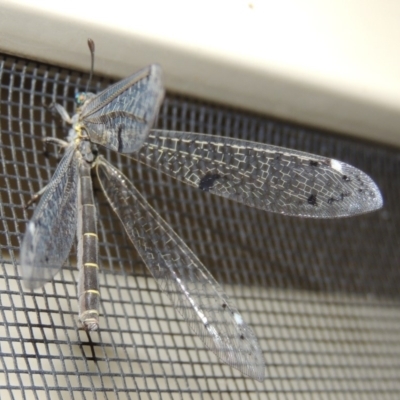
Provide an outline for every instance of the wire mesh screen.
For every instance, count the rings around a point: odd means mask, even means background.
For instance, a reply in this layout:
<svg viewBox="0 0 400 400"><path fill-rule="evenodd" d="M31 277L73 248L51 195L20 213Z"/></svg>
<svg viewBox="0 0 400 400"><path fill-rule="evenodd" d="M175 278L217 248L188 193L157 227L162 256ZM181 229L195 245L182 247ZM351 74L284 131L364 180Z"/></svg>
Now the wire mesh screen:
<svg viewBox="0 0 400 400"><path fill-rule="evenodd" d="M1 217L0 304L0 398L97 399L176 399L398 398L400 394L400 224L399 198L400 153L389 149L170 94L166 97L158 119L158 127L228 136L288 147L342 160L363 170L375 180L383 193L385 207L380 211L351 218L328 220L293 218L253 209L193 188L117 154L101 149L102 153L125 173L153 206L198 256L234 301L248 323L255 330L267 364L265 381L261 383L248 378L218 360L189 329L157 286L108 205L95 180L94 187L99 219L101 312L100 331L89 333L77 329L76 270L76 246L60 273L42 289L32 292L24 290L18 270L19 247L33 208L25 210L24 205L51 177L61 156L53 146L44 147L42 139L47 136L65 138L68 127L44 105L53 102L60 103L72 114L75 93L85 89L88 75L3 55L1 63L0 213ZM98 77L91 82L95 93L111 83Z"/></svg>

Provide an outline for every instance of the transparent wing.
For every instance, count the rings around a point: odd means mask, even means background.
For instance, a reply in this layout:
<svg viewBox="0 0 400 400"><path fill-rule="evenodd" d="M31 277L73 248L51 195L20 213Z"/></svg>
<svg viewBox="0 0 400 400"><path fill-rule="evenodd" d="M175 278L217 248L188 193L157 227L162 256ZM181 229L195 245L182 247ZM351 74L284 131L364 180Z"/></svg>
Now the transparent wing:
<svg viewBox="0 0 400 400"><path fill-rule="evenodd" d="M129 237L135 246L160 287L168 296L175 307L188 323L191 329L203 340L204 344L226 363L239 370L244 374L260 381L264 380L265 365L262 353L253 331L243 320L241 316L209 272L183 241L146 201L123 174L100 156L97 163L97 172L102 188L112 207L120 219Z"/></svg>
<svg viewBox="0 0 400 400"><path fill-rule="evenodd" d="M142 148L130 156L177 179L203 190L211 192L254 207L287 215L324 218L348 216L372 211L382 206L382 199L379 189L370 177L356 168L336 160L276 146L217 136L185 132L152 130Z"/></svg>
<svg viewBox="0 0 400 400"><path fill-rule="evenodd" d="M122 153L129 153L136 150L141 146L154 122L164 95L162 72L161 67L157 65L150 65L125 79L121 80L87 101L83 106L80 113L80 120L89 134L91 141Z"/></svg>
<svg viewBox="0 0 400 400"><path fill-rule="evenodd" d="M20 267L25 286L30 289L35 289L41 287L57 273L64 263L70 251L76 231L77 217L77 201L78 164L74 145L70 145L67 149L53 176L41 198L28 225L22 243L20 253Z"/></svg>

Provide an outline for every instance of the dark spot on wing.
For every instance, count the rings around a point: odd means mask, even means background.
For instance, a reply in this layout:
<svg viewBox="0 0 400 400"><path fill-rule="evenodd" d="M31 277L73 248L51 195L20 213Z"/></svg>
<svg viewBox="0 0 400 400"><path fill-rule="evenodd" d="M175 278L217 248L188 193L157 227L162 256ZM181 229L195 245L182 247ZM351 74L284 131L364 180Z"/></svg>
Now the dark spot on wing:
<svg viewBox="0 0 400 400"><path fill-rule="evenodd" d="M218 174L206 174L200 181L199 185L199 189L207 192L208 191L212 188L216 180L220 179L222 177Z"/></svg>
<svg viewBox="0 0 400 400"><path fill-rule="evenodd" d="M342 201L345 197L349 197L350 195L350 193L342 193L341 192L340 197Z"/></svg>
<svg viewBox="0 0 400 400"><path fill-rule="evenodd" d="M45 260L47 264L49 260L49 259L46 255Z"/></svg>
<svg viewBox="0 0 400 400"><path fill-rule="evenodd" d="M310 161L310 166L317 167L319 164L317 161L311 160Z"/></svg>
<svg viewBox="0 0 400 400"><path fill-rule="evenodd" d="M223 309L226 309L227 305L226 303L223 303L222 306Z"/></svg>
<svg viewBox="0 0 400 400"><path fill-rule="evenodd" d="M317 205L317 196L313 194L311 194L308 198L307 200L308 204L315 206Z"/></svg>
<svg viewBox="0 0 400 400"><path fill-rule="evenodd" d="M350 179L347 175L343 175L342 178L344 181L350 181Z"/></svg>
<svg viewBox="0 0 400 400"><path fill-rule="evenodd" d="M244 340L245 338L243 334L241 334L240 337L241 340Z"/></svg>
<svg viewBox="0 0 400 400"><path fill-rule="evenodd" d="M123 150L123 145L122 134L125 128L125 125L123 124L119 124L117 128L117 132L118 146L118 152L122 152Z"/></svg>
<svg viewBox="0 0 400 400"><path fill-rule="evenodd" d="M333 204L334 202L343 201L345 197L349 197L351 195L348 191L347 193L341 193L339 196L339 198L335 198L333 197L329 198L327 202L329 203L327 204Z"/></svg>

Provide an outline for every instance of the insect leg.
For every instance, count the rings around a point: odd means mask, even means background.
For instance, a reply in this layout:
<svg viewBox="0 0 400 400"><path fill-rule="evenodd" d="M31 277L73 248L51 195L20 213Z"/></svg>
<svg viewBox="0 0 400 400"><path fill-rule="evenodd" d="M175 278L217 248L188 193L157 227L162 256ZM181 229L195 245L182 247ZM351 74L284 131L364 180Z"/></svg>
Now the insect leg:
<svg viewBox="0 0 400 400"><path fill-rule="evenodd" d="M64 107L59 104L55 103L51 103L50 105L49 103L48 109L55 109L59 114L64 121L71 125L72 125L73 122L67 111L66 111Z"/></svg>
<svg viewBox="0 0 400 400"><path fill-rule="evenodd" d="M48 185L45 186L33 195L32 196L30 200L25 204L24 209L28 209L30 205L37 202L42 195L46 190L48 187Z"/></svg>
<svg viewBox="0 0 400 400"><path fill-rule="evenodd" d="M68 147L69 143L60 139L51 137L46 137L42 139L45 144L50 143L52 143L57 145L64 149ZM24 208L26 209L32 204L38 201L38 200L46 190L48 186L49 185L46 185L32 196L30 200L25 204Z"/></svg>
<svg viewBox="0 0 400 400"><path fill-rule="evenodd" d="M65 148L68 147L69 143L68 142L57 138L51 137L46 137L42 139L45 144L50 143L60 146L61 148Z"/></svg>
<svg viewBox="0 0 400 400"><path fill-rule="evenodd" d="M79 321L83 329L90 331L98 329L99 307L99 299L100 301L98 278L98 247L97 224L96 209L94 203L92 181L90 173L91 167L89 163L82 159L79 170L80 181L78 191L78 220L77 229L78 251L78 267L79 271L78 284L79 310Z"/></svg>

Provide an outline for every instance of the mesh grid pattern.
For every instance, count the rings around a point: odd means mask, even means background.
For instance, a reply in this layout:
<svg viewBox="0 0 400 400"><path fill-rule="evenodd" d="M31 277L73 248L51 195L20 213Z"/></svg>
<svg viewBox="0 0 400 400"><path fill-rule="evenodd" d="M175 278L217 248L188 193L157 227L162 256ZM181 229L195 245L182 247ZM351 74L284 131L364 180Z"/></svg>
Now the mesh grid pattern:
<svg viewBox="0 0 400 400"><path fill-rule="evenodd" d="M42 138L48 136L63 138L67 132L65 124L42 105L56 100L72 114L74 93L85 88L87 75L3 55L1 62L0 223L0 399L40 398L57 399L154 399L182 399L398 398L400 394L400 227L399 190L400 153L389 149L169 94L165 100L158 119L158 127L230 136L288 147L342 160L363 170L375 180L383 193L384 209L374 213L346 219L324 220L292 218L256 210L192 188L117 154L102 149L102 153L127 175L144 196L199 257L232 299L258 337L267 364L266 381L261 383L242 377L240 373L221 363L191 332L156 285L101 193L98 182L94 181L99 217L101 314L100 331L89 335L77 329L75 247L61 273L42 289L34 292L24 291L18 272L19 245L33 209L24 210L23 205L51 178L60 156L52 146L43 149ZM111 82L95 77L91 90L96 93Z"/></svg>

